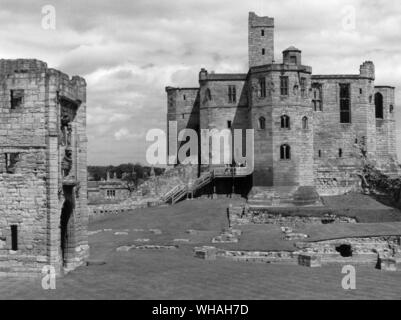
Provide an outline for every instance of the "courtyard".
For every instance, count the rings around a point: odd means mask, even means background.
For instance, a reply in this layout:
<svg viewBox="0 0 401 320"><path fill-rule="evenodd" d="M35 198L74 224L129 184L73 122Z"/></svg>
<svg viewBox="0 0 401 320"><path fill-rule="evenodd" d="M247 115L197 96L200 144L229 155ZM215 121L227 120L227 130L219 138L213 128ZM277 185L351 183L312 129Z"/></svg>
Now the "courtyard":
<svg viewBox="0 0 401 320"><path fill-rule="evenodd" d="M242 199L221 198L221 199L199 199L183 201L175 205L140 209L116 215L106 215L95 218L89 224L90 257L87 265L80 267L61 278L57 278L55 290L44 290L41 286L41 279L29 279L5 278L0 279L0 298L5 299L223 299L400 299L401 293L401 271L392 272L379 270L366 265L356 265L356 290L344 290L340 284L345 274L341 273L342 265L325 265L319 268L311 268L295 265L242 262L219 259L212 261L194 258L194 246L211 245L222 248L244 250L262 249L267 250L284 249L291 250L292 244L281 239L278 226L268 225L242 225L243 236L238 243L211 243L212 238L220 234L222 229L228 226L226 210L230 203L234 206L243 203ZM310 226L308 231L316 238L328 238L356 233L360 235L380 233L394 233L394 230L401 230L401 224L395 220L400 216L398 210L389 208L366 196L353 201L353 208L361 207L359 202L369 201L368 207L376 210L376 215L370 214L370 222L350 224L345 228L335 225ZM346 198L332 199L330 205L334 206L333 202L346 206ZM133 245L137 248L126 250L120 250ZM140 249L144 244L151 247ZM390 214L392 222L386 221Z"/></svg>

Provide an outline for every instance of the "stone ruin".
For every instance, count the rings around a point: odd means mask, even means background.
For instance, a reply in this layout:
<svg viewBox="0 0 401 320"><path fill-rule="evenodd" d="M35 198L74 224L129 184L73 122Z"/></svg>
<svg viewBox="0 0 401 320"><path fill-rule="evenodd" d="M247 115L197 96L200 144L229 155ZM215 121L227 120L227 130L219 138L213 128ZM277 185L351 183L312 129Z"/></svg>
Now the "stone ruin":
<svg viewBox="0 0 401 320"><path fill-rule="evenodd" d="M57 70L48 68L46 63L36 60L16 59L18 60L0 60L0 79L1 83L0 106L1 110L0 123L0 195L2 199L0 206L0 275L32 275L40 273L44 265L52 265L58 275L82 264L89 253L87 233L87 172L86 167L87 149L86 126L86 81L78 76L71 77Z"/></svg>

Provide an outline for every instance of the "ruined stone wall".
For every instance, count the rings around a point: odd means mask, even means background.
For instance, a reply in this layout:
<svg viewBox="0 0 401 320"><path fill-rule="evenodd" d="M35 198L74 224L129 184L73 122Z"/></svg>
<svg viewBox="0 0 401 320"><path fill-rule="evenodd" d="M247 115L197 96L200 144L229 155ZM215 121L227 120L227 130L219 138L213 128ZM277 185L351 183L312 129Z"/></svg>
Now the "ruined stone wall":
<svg viewBox="0 0 401 320"><path fill-rule="evenodd" d="M39 61L29 60L0 60L0 80L2 84L0 91L1 124L0 137L0 158L1 162L0 185L2 200L0 206L0 232L1 236L0 247L0 273L12 271L12 267L21 268L23 260L30 256L28 269L34 268L41 263L38 259L44 261L47 251L47 226L46 222L47 212L47 191L46 134L45 110L46 94L46 64ZM18 244L18 250L12 251L11 230L12 225L17 226ZM22 90L20 103L12 108L11 90ZM15 154L15 161L10 171L11 159L5 159Z"/></svg>
<svg viewBox="0 0 401 320"><path fill-rule="evenodd" d="M80 90L79 100L85 103L85 85L75 86L77 78L70 81L67 76L53 69L48 69L46 64L42 61L17 59L19 60L0 60L0 80L2 84L0 91L1 124L0 137L0 192L4 200L0 206L0 274L27 273L40 272L43 264L52 264L60 272L62 262L60 256L60 222L61 210L59 201L60 189L59 141L60 137L59 125L58 98L60 93L76 99ZM81 116L76 117L77 123L75 130L74 139L81 142L74 145L79 149L74 150L76 175L76 179L82 182L80 191L75 191L81 198L75 202L74 220L71 224L74 228L76 243L87 245L85 217L86 203L86 165L85 108L81 108ZM11 225L16 226L17 231L12 238ZM11 251L13 241L18 246ZM60 78L68 79L60 82Z"/></svg>
<svg viewBox="0 0 401 320"><path fill-rule="evenodd" d="M360 180L355 175L356 170L360 169L361 164L356 146L359 142L364 141L369 155L375 155L376 147L376 141L374 133L375 123L375 119L373 99L373 79L365 78L357 75L353 76L341 75L336 76L312 76L312 82L321 84L322 88L322 105L323 111L314 111L314 161L315 183L320 192L324 191L325 194L330 194L330 189L335 189L339 191L351 188ZM351 123L340 123L340 84L345 83L350 84Z"/></svg>
<svg viewBox="0 0 401 320"><path fill-rule="evenodd" d="M50 69L50 73L54 75L56 94L58 98L57 104L57 120L58 132L60 132L61 119L65 112L71 112L72 108L75 115L70 122L72 127L70 147L72 150L72 167L70 173L66 176L63 175L63 161L65 153L65 148L70 146L68 143L64 145L60 140L60 133L58 134L58 148L59 152L58 163L58 207L59 213L62 208L67 196L66 194L60 194L60 187L65 191L65 186L72 186L72 195L75 206L69 225L69 245L67 249L68 255L64 260L64 268L71 269L83 263L84 259L88 257L89 251L87 230L88 220L87 195L87 147L86 124L86 83L84 79L78 76L74 76L70 79L67 75L55 70ZM49 88L49 95L51 95L52 88ZM64 106L66 100L70 102Z"/></svg>
<svg viewBox="0 0 401 320"><path fill-rule="evenodd" d="M395 134L395 112L394 89L393 87L375 86L374 93L379 92L383 97L383 119L376 118L376 124L375 128L376 132L376 159L378 167L386 173L389 174L395 174L398 172L397 167L396 135Z"/></svg>

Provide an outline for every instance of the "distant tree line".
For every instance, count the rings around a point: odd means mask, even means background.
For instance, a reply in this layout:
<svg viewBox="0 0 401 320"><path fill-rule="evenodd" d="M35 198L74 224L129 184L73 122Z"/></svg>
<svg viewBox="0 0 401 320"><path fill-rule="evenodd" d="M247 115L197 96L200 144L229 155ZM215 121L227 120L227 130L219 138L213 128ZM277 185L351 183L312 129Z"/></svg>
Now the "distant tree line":
<svg viewBox="0 0 401 320"><path fill-rule="evenodd" d="M117 166L87 166L88 174L88 179L95 181L107 180L107 174L109 171L110 177L114 177L125 181L128 190L131 192L140 184L151 176L152 167L147 166L143 166L138 163L135 164L129 163L125 164L121 164ZM165 170L164 168L154 167L153 170L156 176L163 174Z"/></svg>

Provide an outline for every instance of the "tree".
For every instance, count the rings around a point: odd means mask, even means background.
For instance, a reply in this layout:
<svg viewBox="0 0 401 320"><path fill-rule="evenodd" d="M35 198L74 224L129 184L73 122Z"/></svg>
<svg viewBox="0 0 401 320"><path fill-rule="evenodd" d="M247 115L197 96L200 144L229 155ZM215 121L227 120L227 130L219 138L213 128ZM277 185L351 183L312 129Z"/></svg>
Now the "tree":
<svg viewBox="0 0 401 320"><path fill-rule="evenodd" d="M135 172L131 172L129 173L124 173L122 179L125 183L126 188L127 188L131 195L138 185L138 180L137 176Z"/></svg>

